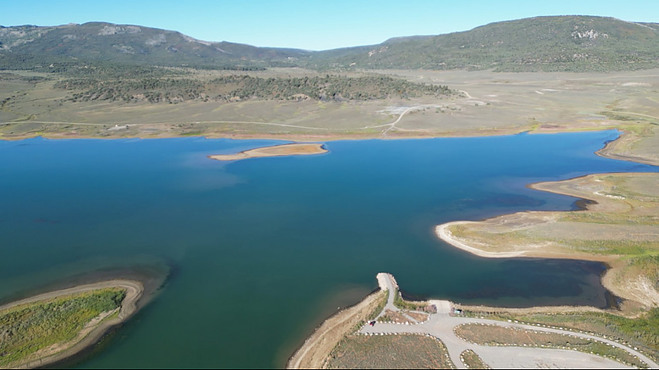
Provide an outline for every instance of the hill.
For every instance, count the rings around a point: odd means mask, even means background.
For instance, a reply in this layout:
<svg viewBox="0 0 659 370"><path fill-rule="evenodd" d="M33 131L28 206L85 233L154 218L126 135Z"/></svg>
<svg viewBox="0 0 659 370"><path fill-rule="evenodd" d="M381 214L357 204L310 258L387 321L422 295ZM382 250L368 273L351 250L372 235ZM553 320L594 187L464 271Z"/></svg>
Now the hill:
<svg viewBox="0 0 659 370"><path fill-rule="evenodd" d="M81 61L100 61L112 63L169 66L180 66L240 69L253 69L279 65L289 66L298 58L304 56L309 52L293 49L263 48L227 42L207 42L194 39L178 32L132 25L120 25L98 22L92 22L79 25L73 24L53 27L21 26L0 28L0 61L4 60L6 64L23 64L23 68L45 64Z"/></svg>
<svg viewBox="0 0 659 370"><path fill-rule="evenodd" d="M659 25L655 23L633 23L611 18L584 16L556 16L530 18L489 24L468 31L436 36L421 36L394 38L377 45L324 51L313 55L313 65L320 68L344 68L349 67L395 69L492 69L500 71L597 71L645 69L659 67Z"/></svg>
<svg viewBox="0 0 659 370"><path fill-rule="evenodd" d="M302 67L317 69L429 69L440 70L457 69L509 71L600 71L633 70L659 67L659 24L628 22L613 18L586 16L552 16L530 18L488 24L468 31L434 36L415 36L394 38L377 45L354 47L315 52L293 49L267 48L227 42L209 42L197 40L177 32L132 25L119 25L97 22L50 27L24 26L0 28L0 69L28 69L86 62L125 64L148 66L167 66L224 69L260 69L279 66Z"/></svg>

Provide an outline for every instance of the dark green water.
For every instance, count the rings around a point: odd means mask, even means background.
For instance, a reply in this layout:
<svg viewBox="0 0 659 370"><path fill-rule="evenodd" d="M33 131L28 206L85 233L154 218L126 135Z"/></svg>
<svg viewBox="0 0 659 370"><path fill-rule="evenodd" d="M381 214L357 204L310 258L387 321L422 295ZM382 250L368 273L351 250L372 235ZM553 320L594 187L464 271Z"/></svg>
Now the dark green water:
<svg viewBox="0 0 659 370"><path fill-rule="evenodd" d="M601 132L452 139L340 141L326 143L330 153L316 156L265 158L226 163L206 159L209 154L229 153L277 142L269 141L210 140L199 138L144 140L46 140L41 138L0 143L0 300L6 300L61 280L100 269L168 266L173 270L159 296L102 344L102 349L75 364L80 367L280 367L316 324L341 306L355 303L376 287L376 272L393 272L403 290L412 296L446 298L461 302L521 306L541 304L578 304L605 305L605 292L598 281L604 267L597 263L532 259L488 260L461 253L435 239L433 226L450 220L479 219L513 211L571 209L576 199L526 189L527 183L568 178L598 172L655 171L654 167L596 157L593 152L618 135L614 130Z"/></svg>

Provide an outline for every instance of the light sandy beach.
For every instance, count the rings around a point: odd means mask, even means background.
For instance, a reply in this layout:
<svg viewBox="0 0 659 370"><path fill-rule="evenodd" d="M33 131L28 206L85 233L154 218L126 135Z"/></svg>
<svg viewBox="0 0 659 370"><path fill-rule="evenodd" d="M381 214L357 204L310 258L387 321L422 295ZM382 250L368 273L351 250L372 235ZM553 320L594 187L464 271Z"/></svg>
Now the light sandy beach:
<svg viewBox="0 0 659 370"><path fill-rule="evenodd" d="M608 268L602 279L602 285L617 296L626 300L623 305L632 308L638 303L647 308L659 306L659 293L654 286L655 266L650 258L645 260L648 265L643 268L634 265L633 261L644 258L644 253L652 253L659 245L659 234L655 215L659 206L659 192L656 187L657 173L610 173L588 175L561 181L536 183L529 187L539 190L576 197L588 200L581 211L527 211L503 215L479 221L459 221L446 223L435 227L437 237L455 247L478 256L489 258L534 257L598 261L606 264Z"/></svg>
<svg viewBox="0 0 659 370"><path fill-rule="evenodd" d="M240 152L241 153L222 155L211 155L209 158L222 161L229 161L253 158L271 157L297 155L305 155L322 154L327 152L323 144L317 143L295 143L291 144L287 144L257 148Z"/></svg>
<svg viewBox="0 0 659 370"><path fill-rule="evenodd" d="M490 252L472 247L454 238L451 232L448 228L455 225L467 224L471 221L455 221L436 226L435 231L437 236L442 240L454 246L455 247L478 256L488 258L507 258L523 256L526 253L522 251L516 252Z"/></svg>

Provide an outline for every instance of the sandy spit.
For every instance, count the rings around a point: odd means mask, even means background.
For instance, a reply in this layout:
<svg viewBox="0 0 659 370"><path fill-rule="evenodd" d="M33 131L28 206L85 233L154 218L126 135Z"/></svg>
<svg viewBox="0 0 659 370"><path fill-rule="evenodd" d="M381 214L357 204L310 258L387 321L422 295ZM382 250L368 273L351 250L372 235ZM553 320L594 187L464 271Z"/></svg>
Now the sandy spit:
<svg viewBox="0 0 659 370"><path fill-rule="evenodd" d="M219 155L211 155L209 158L222 161L229 161L253 158L271 157L297 155L307 155L322 154L328 152L324 147L324 145L319 143L294 143L288 144L257 148L244 151L235 154Z"/></svg>
<svg viewBox="0 0 659 370"><path fill-rule="evenodd" d="M489 252L476 248L470 246L454 238L448 227L455 225L466 224L471 222L469 221L455 221L436 226L435 230L436 234L439 238L455 247L478 256L488 258L507 258L523 256L525 252L521 251L517 252Z"/></svg>

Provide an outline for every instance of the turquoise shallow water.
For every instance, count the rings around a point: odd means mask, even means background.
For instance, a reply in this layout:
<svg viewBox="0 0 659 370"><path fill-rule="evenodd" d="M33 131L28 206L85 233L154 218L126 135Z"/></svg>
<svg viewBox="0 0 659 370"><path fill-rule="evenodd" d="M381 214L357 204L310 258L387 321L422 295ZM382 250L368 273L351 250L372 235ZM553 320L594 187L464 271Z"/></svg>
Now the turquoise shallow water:
<svg viewBox="0 0 659 370"><path fill-rule="evenodd" d="M74 364L80 367L280 367L316 324L341 306L352 304L376 288L375 273L382 271L392 272L405 292L410 296L446 298L461 302L522 306L541 304L607 304L598 278L605 268L599 263L529 259L485 260L456 250L434 238L433 226L450 220L477 219L522 210L572 209L576 199L527 189L527 183L561 179L599 172L656 171L654 167L598 157L592 153L617 136L615 131L582 133L412 140L328 141L326 155L252 159L228 163L206 159L209 154L231 153L280 141L188 138L140 140L48 140L40 138L0 143L0 298L5 300L67 277L99 269L167 265L173 270L160 294L139 314L103 342L102 349Z"/></svg>

